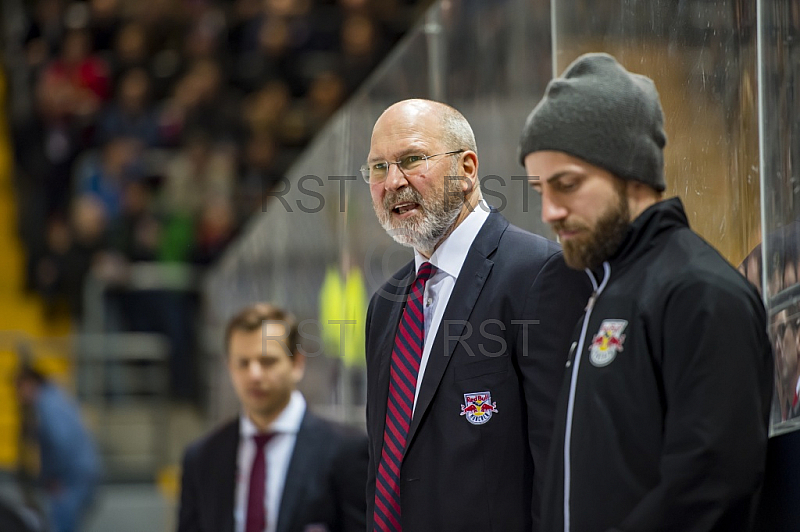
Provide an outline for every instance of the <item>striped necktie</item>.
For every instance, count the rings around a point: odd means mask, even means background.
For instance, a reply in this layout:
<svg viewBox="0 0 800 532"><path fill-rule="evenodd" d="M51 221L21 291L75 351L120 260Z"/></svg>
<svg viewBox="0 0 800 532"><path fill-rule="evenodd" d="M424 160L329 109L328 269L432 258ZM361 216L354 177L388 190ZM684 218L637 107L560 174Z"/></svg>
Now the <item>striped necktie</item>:
<svg viewBox="0 0 800 532"><path fill-rule="evenodd" d="M405 310L399 324L392 354L387 408L381 458L376 477L374 524L374 530L381 532L401 532L400 483L400 471L413 409L417 380L424 343L424 325L423 302L425 284L433 273L434 267L428 262L424 262L420 267L407 299Z"/></svg>

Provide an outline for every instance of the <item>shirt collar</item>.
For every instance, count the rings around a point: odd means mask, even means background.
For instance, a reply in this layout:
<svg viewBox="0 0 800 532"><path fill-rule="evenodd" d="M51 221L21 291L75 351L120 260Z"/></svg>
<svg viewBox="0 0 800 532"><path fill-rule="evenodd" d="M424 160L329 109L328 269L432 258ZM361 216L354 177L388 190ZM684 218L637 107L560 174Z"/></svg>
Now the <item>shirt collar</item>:
<svg viewBox="0 0 800 532"><path fill-rule="evenodd" d="M306 402L303 396L299 391L295 390L291 394L289 403L280 414L273 422L266 431L267 433L296 434L299 430L303 418L306 410ZM260 431L245 413L240 414L240 435L242 440L248 440Z"/></svg>
<svg viewBox="0 0 800 532"><path fill-rule="evenodd" d="M457 279L468 252L473 242L489 215L491 209L483 199L478 204L473 210L453 231L438 247L428 260L415 249L415 266L417 272L421 264L427 261L436 267L437 272L441 271Z"/></svg>

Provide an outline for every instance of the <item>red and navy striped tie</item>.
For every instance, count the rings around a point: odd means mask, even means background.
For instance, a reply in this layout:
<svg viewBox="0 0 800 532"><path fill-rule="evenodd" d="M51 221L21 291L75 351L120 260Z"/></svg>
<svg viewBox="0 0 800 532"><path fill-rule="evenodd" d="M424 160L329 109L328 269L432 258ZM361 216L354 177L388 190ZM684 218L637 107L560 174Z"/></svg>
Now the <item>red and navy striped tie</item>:
<svg viewBox="0 0 800 532"><path fill-rule="evenodd" d="M403 455L413 409L417 380L424 343L424 326L423 299L425 284L432 274L434 267L428 262L424 262L420 267L407 299L406 306L397 331L391 362L389 390L381 459L377 472L376 481L374 521L374 530L378 532L401 532L400 483L400 473Z"/></svg>

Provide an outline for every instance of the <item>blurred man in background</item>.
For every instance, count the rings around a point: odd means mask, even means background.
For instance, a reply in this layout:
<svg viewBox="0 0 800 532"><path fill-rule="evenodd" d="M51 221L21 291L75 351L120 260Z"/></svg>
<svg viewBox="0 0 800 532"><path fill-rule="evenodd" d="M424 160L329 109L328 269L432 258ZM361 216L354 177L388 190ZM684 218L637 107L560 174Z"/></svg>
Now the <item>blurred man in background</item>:
<svg viewBox="0 0 800 532"><path fill-rule="evenodd" d="M47 495L48 516L52 532L75 532L92 501L99 479L100 464L94 441L82 421L78 407L60 388L31 366L23 363L16 380L18 396L23 410L23 430L34 437L39 450L39 480Z"/></svg>
<svg viewBox="0 0 800 532"><path fill-rule="evenodd" d="M301 353L297 323L289 313L269 304L262 303L246 307L229 321L225 334L228 370L243 412L238 418L229 421L189 447L184 456L178 531L183 532L361 532L365 530L366 437L357 431L326 421L308 411L304 397L296 388L304 373L305 358Z"/></svg>

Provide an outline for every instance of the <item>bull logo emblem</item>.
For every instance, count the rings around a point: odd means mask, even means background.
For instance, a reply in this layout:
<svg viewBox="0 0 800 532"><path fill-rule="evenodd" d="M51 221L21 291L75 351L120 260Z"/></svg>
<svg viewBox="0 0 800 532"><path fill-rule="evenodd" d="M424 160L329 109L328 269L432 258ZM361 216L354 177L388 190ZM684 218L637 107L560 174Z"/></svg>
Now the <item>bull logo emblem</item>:
<svg viewBox="0 0 800 532"><path fill-rule="evenodd" d="M461 404L461 416L466 416L466 418L471 424L476 425L484 424L489 421L493 414L498 413L496 403L491 402L491 394L488 392L481 392L464 394L465 404Z"/></svg>
<svg viewBox="0 0 800 532"><path fill-rule="evenodd" d="M623 332L627 326L628 322L624 320L603 320L597 333L592 339L590 347L590 360L593 365L597 367L604 367L611 363L615 358L618 352L622 352L625 339Z"/></svg>

